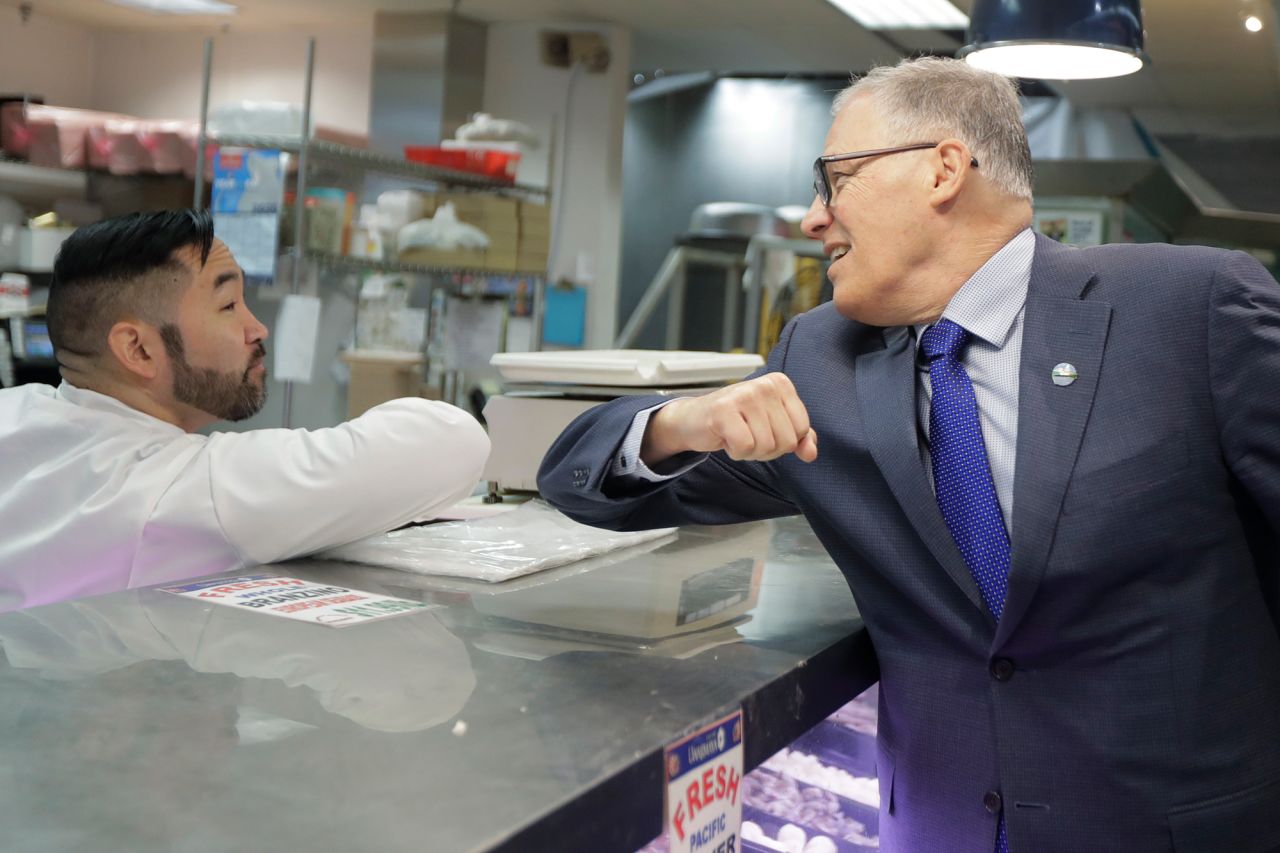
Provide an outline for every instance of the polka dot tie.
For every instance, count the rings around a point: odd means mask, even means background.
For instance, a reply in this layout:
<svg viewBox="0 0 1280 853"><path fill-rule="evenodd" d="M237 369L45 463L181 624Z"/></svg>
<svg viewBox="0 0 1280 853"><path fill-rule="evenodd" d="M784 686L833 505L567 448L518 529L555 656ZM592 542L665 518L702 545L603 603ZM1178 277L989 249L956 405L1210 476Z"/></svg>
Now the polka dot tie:
<svg viewBox="0 0 1280 853"><path fill-rule="evenodd" d="M972 383L958 356L970 337L967 331L954 322L944 318L925 331L920 342L929 367L931 390L929 442L936 497L943 517L990 611L999 621L1005 600L1010 559L1010 546L988 462ZM1003 812L999 817L995 852L1009 853Z"/></svg>

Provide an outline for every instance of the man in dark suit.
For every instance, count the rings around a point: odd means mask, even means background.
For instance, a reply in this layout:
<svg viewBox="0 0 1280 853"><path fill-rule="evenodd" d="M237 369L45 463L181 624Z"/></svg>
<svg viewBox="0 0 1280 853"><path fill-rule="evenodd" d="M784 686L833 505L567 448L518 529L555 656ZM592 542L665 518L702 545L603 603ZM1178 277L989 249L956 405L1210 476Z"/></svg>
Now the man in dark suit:
<svg viewBox="0 0 1280 853"><path fill-rule="evenodd" d="M551 502L579 521L617 529L734 522L803 513L848 578L881 662L879 760L882 848L893 852L1268 851L1280 848L1280 635L1276 621L1276 533L1280 528L1280 286L1248 255L1195 247L1115 245L1086 249L1067 248L1031 233L1031 163L1013 83L952 60L926 59L878 69L838 97L804 228L830 254L834 300L791 322L759 376L700 398L623 398L589 412L568 428L544 460L538 487Z"/></svg>

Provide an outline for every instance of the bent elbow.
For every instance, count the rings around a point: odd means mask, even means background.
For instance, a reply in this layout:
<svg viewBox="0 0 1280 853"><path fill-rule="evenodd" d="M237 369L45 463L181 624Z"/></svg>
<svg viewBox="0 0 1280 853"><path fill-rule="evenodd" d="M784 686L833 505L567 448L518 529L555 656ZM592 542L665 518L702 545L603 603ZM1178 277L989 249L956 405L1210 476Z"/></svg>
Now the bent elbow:
<svg viewBox="0 0 1280 853"><path fill-rule="evenodd" d="M491 449L491 440L486 430L475 418L468 415L466 429L461 431L459 453L464 454L470 469L473 473L471 477L472 484L478 481L487 462Z"/></svg>
<svg viewBox="0 0 1280 853"><path fill-rule="evenodd" d="M451 482L441 484L462 497L470 494L480 480L491 449L490 437L484 427L470 414L458 408L451 408L449 428L432 455L445 463L438 471L450 478Z"/></svg>

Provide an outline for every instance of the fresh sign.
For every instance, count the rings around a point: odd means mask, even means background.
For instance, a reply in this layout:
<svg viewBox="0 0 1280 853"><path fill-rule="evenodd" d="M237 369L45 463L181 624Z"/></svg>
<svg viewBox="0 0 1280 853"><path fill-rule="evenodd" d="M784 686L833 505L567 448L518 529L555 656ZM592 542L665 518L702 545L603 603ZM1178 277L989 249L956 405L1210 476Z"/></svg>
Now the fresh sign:
<svg viewBox="0 0 1280 853"><path fill-rule="evenodd" d="M742 711L738 711L669 746L665 751L667 832L671 853L739 853L742 815L743 739Z"/></svg>

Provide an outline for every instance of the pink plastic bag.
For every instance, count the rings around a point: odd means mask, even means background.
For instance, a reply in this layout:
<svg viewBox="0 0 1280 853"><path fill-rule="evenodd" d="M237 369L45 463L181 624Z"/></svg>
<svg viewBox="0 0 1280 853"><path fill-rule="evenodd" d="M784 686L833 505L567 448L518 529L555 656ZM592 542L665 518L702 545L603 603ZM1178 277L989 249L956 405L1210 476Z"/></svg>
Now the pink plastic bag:
<svg viewBox="0 0 1280 853"><path fill-rule="evenodd" d="M86 160L89 167L95 169L104 169L108 168L111 144L106 125L107 124L91 126L87 133L87 141Z"/></svg>
<svg viewBox="0 0 1280 853"><path fill-rule="evenodd" d="M150 172L150 154L145 144L144 123L139 121L111 121L106 124L106 133L109 144L108 157L106 167L109 172L116 175L131 175Z"/></svg>
<svg viewBox="0 0 1280 853"><path fill-rule="evenodd" d="M198 126L193 122L166 120L141 122L141 139L148 156L149 170L161 174L177 174L185 171L185 165L189 157L191 163L191 169L194 176L194 142L198 133Z"/></svg>
<svg viewBox="0 0 1280 853"><path fill-rule="evenodd" d="M5 103L0 109L0 148L13 156L25 158L29 147L30 136L26 121L26 113L29 105L19 101Z"/></svg>
<svg viewBox="0 0 1280 853"><path fill-rule="evenodd" d="M128 119L121 115L80 109L27 105L22 119L25 123L25 135L26 149L26 156L33 165L68 168L83 168L87 165L88 137L90 127L100 127L110 120ZM19 127L16 135L23 136L23 130Z"/></svg>
<svg viewBox="0 0 1280 853"><path fill-rule="evenodd" d="M89 167L106 170L118 175L132 175L149 170L149 156L142 144L139 128L141 123L133 120L112 120L92 125L87 130L87 153L86 160Z"/></svg>

